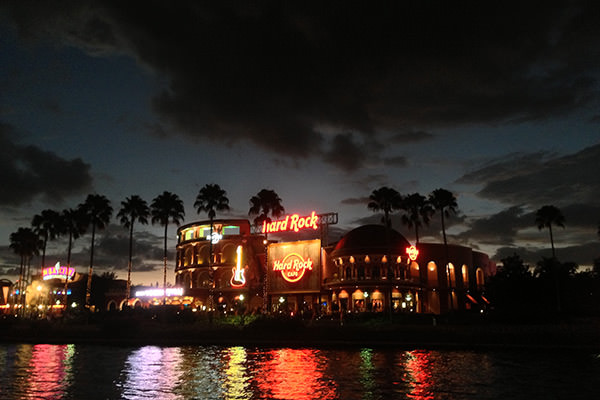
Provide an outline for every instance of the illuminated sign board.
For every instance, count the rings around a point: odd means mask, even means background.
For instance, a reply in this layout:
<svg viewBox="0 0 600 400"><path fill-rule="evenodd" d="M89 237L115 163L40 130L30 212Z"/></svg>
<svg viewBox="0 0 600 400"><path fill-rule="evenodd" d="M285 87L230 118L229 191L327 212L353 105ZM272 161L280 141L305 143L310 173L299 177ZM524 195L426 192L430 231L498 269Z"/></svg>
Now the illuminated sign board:
<svg viewBox="0 0 600 400"><path fill-rule="evenodd" d="M281 260L273 260L273 271L280 271L283 278L290 283L297 282L304 276L306 270L312 270L313 262L310 258L305 259L300 255L296 253L290 253Z"/></svg>
<svg viewBox="0 0 600 400"><path fill-rule="evenodd" d="M319 216L314 211L308 216L301 216L298 214L289 215L285 217L285 219L270 222L264 221L262 232L263 234L270 233L290 231L298 232L304 229L311 229L316 230L318 227Z"/></svg>
<svg viewBox="0 0 600 400"><path fill-rule="evenodd" d="M42 269L43 280L58 279L71 279L75 274L75 269L71 267L64 266L60 266L60 262L57 262L54 267L47 267Z"/></svg>
<svg viewBox="0 0 600 400"><path fill-rule="evenodd" d="M183 288L167 288L165 295L165 290L161 289L150 289L140 290L136 291L135 296L138 297L162 297L166 295L166 297L179 296L183 296Z"/></svg>
<svg viewBox="0 0 600 400"><path fill-rule="evenodd" d="M274 243L269 245L268 250L268 257L267 280L268 291L272 294L298 292L320 292L321 268L322 252L320 239L301 241Z"/></svg>
<svg viewBox="0 0 600 400"><path fill-rule="evenodd" d="M206 236L206 240L211 240L212 244L217 244L223 237L223 235L217 232L212 232L212 238L210 234Z"/></svg>
<svg viewBox="0 0 600 400"><path fill-rule="evenodd" d="M243 246L239 245L236 250L237 256L237 260L236 267L232 268L232 277L230 281L232 287L243 287L246 282L244 274L244 270L241 266L242 262L242 247Z"/></svg>
<svg viewBox="0 0 600 400"><path fill-rule="evenodd" d="M411 261L415 261L417 259L419 252L419 250L413 245L411 246L406 248L406 253L407 253L409 258Z"/></svg>

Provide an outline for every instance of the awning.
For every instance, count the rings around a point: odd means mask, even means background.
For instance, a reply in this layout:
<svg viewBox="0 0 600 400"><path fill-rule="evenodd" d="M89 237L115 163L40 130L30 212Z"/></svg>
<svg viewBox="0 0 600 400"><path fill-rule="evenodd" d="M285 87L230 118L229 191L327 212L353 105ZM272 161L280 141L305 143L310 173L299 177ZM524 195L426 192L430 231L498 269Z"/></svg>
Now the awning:
<svg viewBox="0 0 600 400"><path fill-rule="evenodd" d="M474 297L473 297L469 294L467 294L466 297L474 304L478 304L478 303Z"/></svg>

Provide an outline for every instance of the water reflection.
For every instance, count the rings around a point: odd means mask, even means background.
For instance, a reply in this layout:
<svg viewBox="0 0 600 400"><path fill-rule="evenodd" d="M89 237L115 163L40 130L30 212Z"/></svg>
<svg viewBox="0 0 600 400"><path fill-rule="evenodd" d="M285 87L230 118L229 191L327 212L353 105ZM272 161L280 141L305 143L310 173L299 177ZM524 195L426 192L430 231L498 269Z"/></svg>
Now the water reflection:
<svg viewBox="0 0 600 400"><path fill-rule="evenodd" d="M407 395L408 398L418 400L430 400L434 398L432 391L433 386L432 381L432 367L429 360L430 352L428 351L418 350L406 352L406 360L405 364L407 372L407 379L410 385L410 391Z"/></svg>
<svg viewBox="0 0 600 400"><path fill-rule="evenodd" d="M421 400L565 398L592 398L600 392L600 359L593 354L557 352L542 353L443 351L376 349L275 349L207 346L161 347L147 346L137 348L83 345L0 345L0 399L88 399L228 399L247 400L264 399L410 399Z"/></svg>
<svg viewBox="0 0 600 400"><path fill-rule="evenodd" d="M225 373L226 377L223 388L227 399L251 399L251 394L249 391L249 382L250 378L248 375L246 366L245 366L247 355L246 349L242 347L231 347L228 351L229 360L225 368Z"/></svg>
<svg viewBox="0 0 600 400"><path fill-rule="evenodd" d="M67 389L71 379L71 360L73 353L73 347L68 345L57 345L39 344L32 347L31 352L31 357L29 361L27 382L28 390L31 398L59 398Z"/></svg>
<svg viewBox="0 0 600 400"><path fill-rule="evenodd" d="M305 400L310 399L336 399L336 393L335 380L331 377L325 376L326 358L322 356L319 350L309 349L277 349L266 352L265 362L257 365L256 371L260 374L256 375L257 386L260 391L262 398L289 399Z"/></svg>
<svg viewBox="0 0 600 400"><path fill-rule="evenodd" d="M123 388L123 397L127 399L153 399L157 398L166 399L175 399L179 397L175 392L179 378L180 371L179 366L181 360L180 349L175 347L162 348L153 346L145 346L131 353L126 362L124 368L127 378Z"/></svg>

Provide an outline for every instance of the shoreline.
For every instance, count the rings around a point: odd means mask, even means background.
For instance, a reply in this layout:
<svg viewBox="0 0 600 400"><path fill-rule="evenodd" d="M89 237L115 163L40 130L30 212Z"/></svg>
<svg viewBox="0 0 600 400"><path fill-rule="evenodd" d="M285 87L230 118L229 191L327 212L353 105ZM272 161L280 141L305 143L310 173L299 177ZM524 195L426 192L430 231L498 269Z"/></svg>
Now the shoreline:
<svg viewBox="0 0 600 400"><path fill-rule="evenodd" d="M139 346L152 345L165 347L178 346L234 346L257 347L309 347L324 348L379 347L405 349L456 350L515 350L542 351L547 349L568 351L579 350L600 352L600 321L592 320L582 323L551 323L525 324L495 323L467 324L442 324L434 325L389 323L376 325L352 324L341 325L331 322L307 324L302 321L293 321L239 326L222 324L220 320L211 325L205 322L185 323L175 323L118 319L88 323L38 320L34 321L0 321L0 343L57 344L80 344L118 346Z"/></svg>

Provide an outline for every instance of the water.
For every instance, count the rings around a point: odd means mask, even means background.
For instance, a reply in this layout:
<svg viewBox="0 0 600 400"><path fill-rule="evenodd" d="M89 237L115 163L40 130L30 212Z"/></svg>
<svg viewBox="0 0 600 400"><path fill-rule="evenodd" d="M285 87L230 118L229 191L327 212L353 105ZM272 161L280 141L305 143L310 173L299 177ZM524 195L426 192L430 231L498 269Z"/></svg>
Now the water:
<svg viewBox="0 0 600 400"><path fill-rule="evenodd" d="M450 351L375 349L256 348L205 346L163 347L120 347L85 345L0 344L0 399L271 399L421 399L596 399L600 394L600 355L588 352L545 351Z"/></svg>

